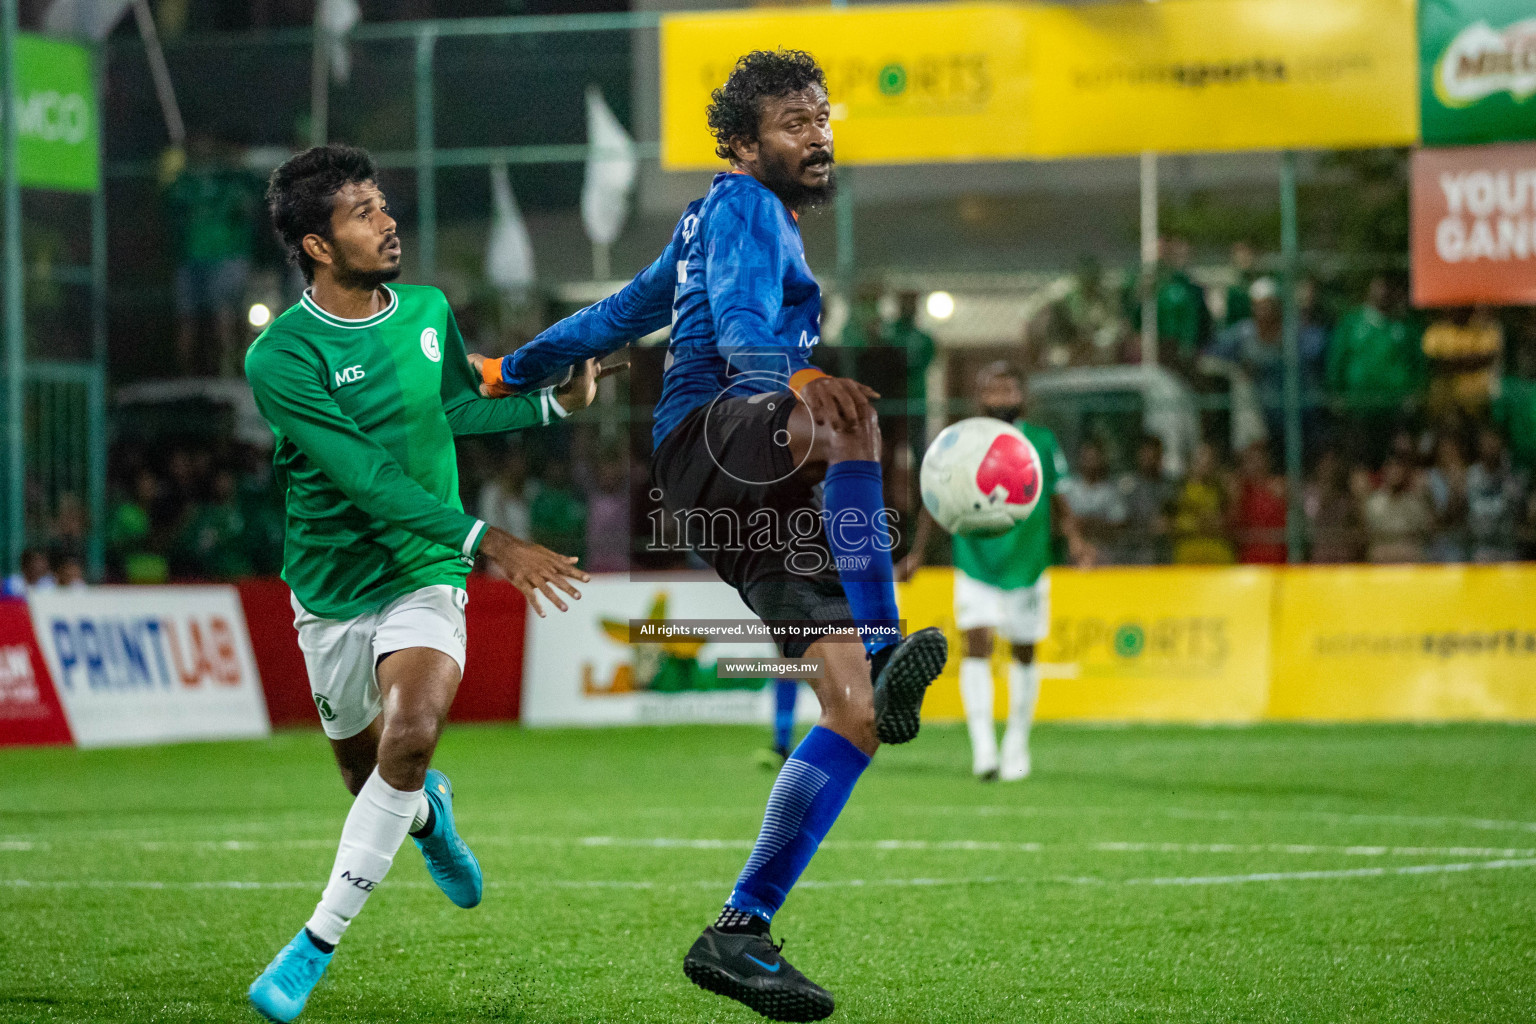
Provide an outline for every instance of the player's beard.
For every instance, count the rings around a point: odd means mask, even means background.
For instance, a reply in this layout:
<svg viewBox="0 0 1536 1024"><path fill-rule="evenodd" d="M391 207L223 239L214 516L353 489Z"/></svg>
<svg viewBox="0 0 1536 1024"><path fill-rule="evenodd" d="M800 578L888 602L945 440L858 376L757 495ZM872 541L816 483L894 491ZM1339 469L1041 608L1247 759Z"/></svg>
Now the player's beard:
<svg viewBox="0 0 1536 1024"><path fill-rule="evenodd" d="M778 160L770 157L762 161L763 184L776 194L789 208L797 211L823 205L832 199L836 190L836 171L832 164L832 155L828 151L823 158L814 157L808 162L802 161ZM824 162L829 166L829 172L824 185L808 186L799 181L799 174L809 167Z"/></svg>
<svg viewBox="0 0 1536 1024"><path fill-rule="evenodd" d="M1022 407L1016 404L1004 406L987 406L982 409L983 414L989 417L1011 423L1019 419L1022 414Z"/></svg>
<svg viewBox="0 0 1536 1024"><path fill-rule="evenodd" d="M335 264L334 273L336 282L344 288L362 291L371 291L390 281L397 279L401 273L401 265L397 262L392 266L364 269L355 267L346 262L344 258L339 258Z"/></svg>

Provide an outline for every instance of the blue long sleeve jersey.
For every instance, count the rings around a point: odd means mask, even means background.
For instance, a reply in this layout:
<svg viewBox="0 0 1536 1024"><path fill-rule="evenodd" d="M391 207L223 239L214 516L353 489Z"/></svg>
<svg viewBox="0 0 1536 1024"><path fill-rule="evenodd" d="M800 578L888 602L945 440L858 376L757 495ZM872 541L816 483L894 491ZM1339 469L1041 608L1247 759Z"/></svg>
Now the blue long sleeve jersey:
<svg viewBox="0 0 1536 1024"><path fill-rule="evenodd" d="M654 410L653 441L657 446L688 413L728 391L733 398L788 388L791 376L810 367L809 354L820 338L821 293L805 259L803 242L793 215L767 187L745 173L717 174L705 198L690 203L661 256L620 291L550 327L500 362L503 383L522 392L560 369L584 359L603 356L670 323L672 328L660 399Z"/></svg>

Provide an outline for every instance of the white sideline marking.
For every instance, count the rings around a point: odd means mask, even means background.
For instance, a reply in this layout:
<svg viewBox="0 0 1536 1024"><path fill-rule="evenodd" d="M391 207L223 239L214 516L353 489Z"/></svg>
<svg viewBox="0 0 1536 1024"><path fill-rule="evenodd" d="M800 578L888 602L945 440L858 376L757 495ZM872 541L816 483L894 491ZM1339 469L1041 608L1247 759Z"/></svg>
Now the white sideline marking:
<svg viewBox="0 0 1536 1024"><path fill-rule="evenodd" d="M1231 821L1300 819L1338 824L1380 824L1435 827L1463 827L1486 831L1516 831L1536 834L1536 822L1469 817L1355 813L1299 810L1207 810L1184 808L1149 809L1125 806L935 805L910 804L878 809L883 816L895 811L918 815L942 815L1072 817L1121 815L1145 818L1161 816L1181 820ZM30 849L43 849L55 843L94 841L137 842L146 850L196 844L208 849L256 849L267 845L335 847L335 837L279 840L160 840L152 838L157 830L151 826L128 829L83 830L66 833L14 833L0 836L0 851L23 849L22 844L31 844ZM313 831L318 815L221 824L222 832L254 832L271 835L297 824L305 831ZM657 807L634 808L635 815L675 814L682 809L693 815L715 811L733 814L743 813L740 807L678 809ZM477 842L523 842L522 837L479 837ZM867 809L855 806L844 813L854 818Z"/></svg>
<svg viewBox="0 0 1536 1024"><path fill-rule="evenodd" d="M1422 875L1536 867L1536 857L1455 863L1290 872L1269 872L1238 875L1109 879L1089 877L1014 877L992 876L945 878L888 878L882 879L800 880L798 888L922 887L1059 883L1090 886L1192 886ZM0 886L21 889L79 889L83 888L165 890L238 890L323 889L322 881L240 881L236 880L172 882L147 880L54 880L0 879ZM542 888L667 890L701 888L729 888L731 881L660 882L617 880L559 880L530 879L523 881L487 881L486 888ZM389 882L389 888L434 889L432 882Z"/></svg>
<svg viewBox="0 0 1536 1024"><path fill-rule="evenodd" d="M695 849L746 849L754 846L754 841L749 839L721 839L635 838L608 836L589 836L571 840L558 837L501 837L491 842L505 842L513 844L521 842L536 842L558 844L570 843L586 847L690 848Z"/></svg>
<svg viewBox="0 0 1536 1024"><path fill-rule="evenodd" d="M1334 854L1355 857L1401 856L1439 856L1499 858L1507 859L1536 857L1536 848L1509 848L1442 846L1334 845L1307 843L1269 844L1106 841L1091 843L1053 843L970 840L827 840L820 845L825 850L909 850L914 851L1032 853L1079 850L1114 853L1255 854L1319 855ZM525 836L475 836L475 845L505 846L536 845L571 845L590 848L635 848L731 850L751 849L755 841L748 839L595 836L577 837ZM220 852L251 852L278 848L335 848L336 838L314 839L193 841L155 841L138 843L139 848L150 852L182 848ZM0 841L0 852L41 852L51 850L53 844L24 841Z"/></svg>
<svg viewBox="0 0 1536 1024"><path fill-rule="evenodd" d="M1453 816L1423 816L1396 814L1376 814L1288 809L1250 809L1238 811L1217 809L1157 808L1093 805L1070 806L992 805L940 805L909 804L878 808L881 815L899 812L921 816L927 814L942 815L1076 817L1091 815L1161 816L1182 820L1234 821L1260 819L1291 818L1324 821L1337 824L1388 824L1445 827L1466 827L1482 830L1536 832L1536 822ZM846 812L855 815L872 812L869 808L855 807Z"/></svg>
<svg viewBox="0 0 1536 1024"><path fill-rule="evenodd" d="M1195 886L1287 881L1294 881L1433 874L1529 867L1536 866L1536 857L1459 863L1289 872L1273 872L1238 875L1126 879L1117 883L1125 885L1181 886Z"/></svg>

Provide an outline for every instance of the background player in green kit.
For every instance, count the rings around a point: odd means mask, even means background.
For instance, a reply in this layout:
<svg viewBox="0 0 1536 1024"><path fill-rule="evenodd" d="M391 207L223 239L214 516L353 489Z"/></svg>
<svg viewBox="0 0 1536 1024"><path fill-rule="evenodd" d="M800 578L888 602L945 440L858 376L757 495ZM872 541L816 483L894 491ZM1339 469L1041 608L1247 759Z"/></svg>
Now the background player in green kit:
<svg viewBox="0 0 1536 1024"><path fill-rule="evenodd" d="M502 400L481 398L452 312L440 291L424 286L386 285L400 273L400 240L366 152L330 145L296 156L273 172L267 195L276 232L312 286L252 344L245 361L256 403L276 435L274 465L287 505L283 576L292 590L295 621L317 709L354 803L347 817L332 872L313 916L249 988L252 1005L269 1020L290 1021L299 1015L343 933L387 871L408 833L421 849L432 877L454 903L467 908L480 902L482 882L478 863L454 828L451 785L443 774L428 767L461 677L465 658L465 578L478 552L497 564L542 616L541 594L563 612L561 592L579 598L570 580L587 580L573 559L506 534L463 512L459 497L454 435L508 431L550 422L590 403L595 391L596 365L588 361L560 388Z"/></svg>
<svg viewBox="0 0 1536 1024"><path fill-rule="evenodd" d="M960 688L973 750L973 772L981 779L1019 780L1030 773L1028 738L1039 690L1039 671L1035 661L1035 646L1049 634L1049 567L1052 563L1052 528L1058 525L1074 562L1085 568L1095 561L1095 550L1082 537L1073 514L1057 490L1068 468L1053 432L1022 419L1026 397L1022 377L1004 362L990 364L978 374L977 392L982 414L1015 424L1037 449L1043 466L1041 505L1026 519L1001 536L989 538L954 535L953 540L955 619L964 636L964 654L960 668ZM1010 643L1012 657L1009 667L1009 711L1000 757L993 714L994 690L990 658L998 632ZM933 522L924 511L903 571L905 579L920 563Z"/></svg>

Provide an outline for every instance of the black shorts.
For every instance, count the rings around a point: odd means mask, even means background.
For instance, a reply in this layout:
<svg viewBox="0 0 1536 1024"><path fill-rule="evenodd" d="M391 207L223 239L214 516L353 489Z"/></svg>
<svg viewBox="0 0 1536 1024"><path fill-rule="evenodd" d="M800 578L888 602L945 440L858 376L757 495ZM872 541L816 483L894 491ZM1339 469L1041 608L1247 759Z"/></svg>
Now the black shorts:
<svg viewBox="0 0 1536 1024"><path fill-rule="evenodd" d="M688 414L663 440L652 458L651 483L669 517L670 539L681 541L707 561L741 596L750 609L764 621L846 625L853 620L823 528L818 483L799 472L788 445L787 424L796 400L788 390L713 402ZM785 657L801 657L812 640L781 636L776 640Z"/></svg>

